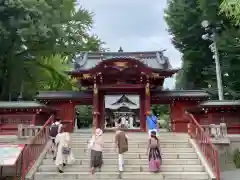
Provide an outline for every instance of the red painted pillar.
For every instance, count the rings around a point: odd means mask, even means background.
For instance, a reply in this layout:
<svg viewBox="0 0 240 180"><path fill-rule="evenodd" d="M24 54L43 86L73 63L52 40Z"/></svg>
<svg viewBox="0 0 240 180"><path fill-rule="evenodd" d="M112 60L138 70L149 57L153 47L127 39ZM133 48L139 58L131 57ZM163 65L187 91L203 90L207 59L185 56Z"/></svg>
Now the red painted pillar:
<svg viewBox="0 0 240 180"><path fill-rule="evenodd" d="M150 100L150 85L148 79L147 82L145 86L145 118L143 122L143 127L146 132L146 115L149 110L150 112L151 107Z"/></svg>
<svg viewBox="0 0 240 180"><path fill-rule="evenodd" d="M96 128L98 127L99 121L99 97L98 88L95 80L93 90L93 115L92 128L92 132L94 133Z"/></svg>
<svg viewBox="0 0 240 180"><path fill-rule="evenodd" d="M145 89L143 89L140 94L140 115L139 113L140 117L139 115L140 121L140 128L143 129L144 129L144 125L143 122L146 121L145 112Z"/></svg>
<svg viewBox="0 0 240 180"><path fill-rule="evenodd" d="M104 94L103 92L99 92L99 122L98 127L102 129L103 131L105 122L104 115L105 111L103 110L105 110L104 105L105 107L104 100Z"/></svg>

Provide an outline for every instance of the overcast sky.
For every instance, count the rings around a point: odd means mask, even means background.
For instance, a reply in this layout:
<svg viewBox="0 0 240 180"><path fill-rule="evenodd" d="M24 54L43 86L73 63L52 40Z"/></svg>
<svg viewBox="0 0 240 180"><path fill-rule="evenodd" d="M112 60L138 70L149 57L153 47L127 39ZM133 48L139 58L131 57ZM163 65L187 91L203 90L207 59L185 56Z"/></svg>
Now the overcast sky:
<svg viewBox="0 0 240 180"><path fill-rule="evenodd" d="M80 0L80 5L89 10L94 12L94 26L92 32L96 34L106 43L106 47L113 51L117 51L121 45L124 51L154 51L163 49L167 49L166 54L169 58L173 68L179 68L181 65L181 56L179 52L175 49L171 43L171 38L166 30L167 26L164 20L164 10L167 5L167 0ZM164 87L173 88L175 81L172 77L172 79L165 80Z"/></svg>

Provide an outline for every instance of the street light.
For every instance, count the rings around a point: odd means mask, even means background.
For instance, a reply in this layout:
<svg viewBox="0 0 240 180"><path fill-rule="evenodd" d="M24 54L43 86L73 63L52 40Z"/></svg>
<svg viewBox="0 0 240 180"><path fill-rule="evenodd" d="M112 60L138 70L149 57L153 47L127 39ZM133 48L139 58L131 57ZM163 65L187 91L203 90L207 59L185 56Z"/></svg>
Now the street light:
<svg viewBox="0 0 240 180"><path fill-rule="evenodd" d="M202 27L204 28L207 33L201 36L203 40L208 40L212 41L212 44L208 47L210 48L212 53L213 53L213 59L215 60L216 70L217 83L218 93L219 100L223 100L224 99L223 92L222 78L221 73L221 69L219 59L219 54L218 49L216 43L216 28L210 26L210 23L206 20L205 20L201 22Z"/></svg>

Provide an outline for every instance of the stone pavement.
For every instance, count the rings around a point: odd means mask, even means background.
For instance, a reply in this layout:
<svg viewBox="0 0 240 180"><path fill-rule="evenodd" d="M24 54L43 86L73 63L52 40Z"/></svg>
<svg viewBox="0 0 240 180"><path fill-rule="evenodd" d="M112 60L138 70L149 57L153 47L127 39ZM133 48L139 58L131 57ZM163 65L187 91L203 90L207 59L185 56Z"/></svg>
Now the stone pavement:
<svg viewBox="0 0 240 180"><path fill-rule="evenodd" d="M221 180L240 180L240 168L239 170L235 170L229 171L221 172Z"/></svg>

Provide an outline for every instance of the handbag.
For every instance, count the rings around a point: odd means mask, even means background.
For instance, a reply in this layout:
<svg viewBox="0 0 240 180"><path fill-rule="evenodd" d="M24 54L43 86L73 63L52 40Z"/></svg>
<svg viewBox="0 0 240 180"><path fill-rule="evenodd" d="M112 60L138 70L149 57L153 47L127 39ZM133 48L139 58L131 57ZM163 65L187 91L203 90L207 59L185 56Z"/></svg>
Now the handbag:
<svg viewBox="0 0 240 180"><path fill-rule="evenodd" d="M62 150L62 154L65 155L69 155L71 151L71 148L70 148L68 143L66 143L63 145ZM66 138L66 134L65 137L65 142L67 141Z"/></svg>
<svg viewBox="0 0 240 180"><path fill-rule="evenodd" d="M95 138L92 137L88 145L88 149L92 149L92 147L93 147L95 142Z"/></svg>

